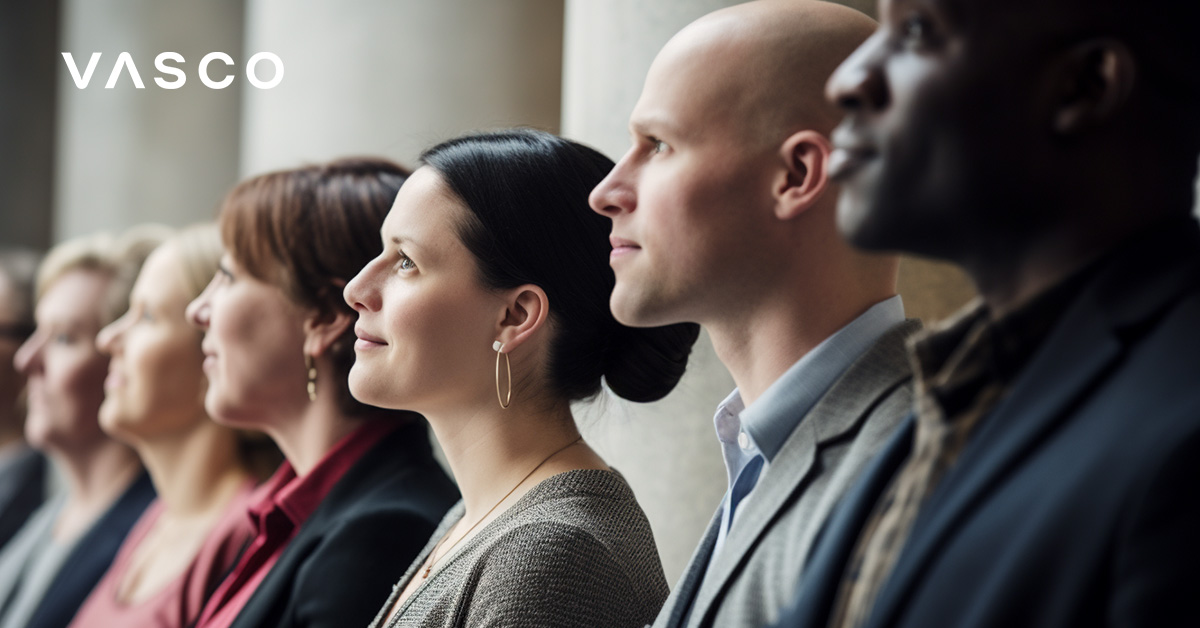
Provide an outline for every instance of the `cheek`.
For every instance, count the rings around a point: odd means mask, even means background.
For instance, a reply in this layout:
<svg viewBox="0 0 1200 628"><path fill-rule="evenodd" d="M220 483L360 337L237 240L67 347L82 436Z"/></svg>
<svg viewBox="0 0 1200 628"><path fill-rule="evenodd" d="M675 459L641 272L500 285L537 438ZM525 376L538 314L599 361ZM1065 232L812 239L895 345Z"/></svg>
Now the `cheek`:
<svg viewBox="0 0 1200 628"><path fill-rule="evenodd" d="M53 356L47 355L45 367L45 395L47 403L58 408L58 412L53 412L74 423L93 423L103 400L103 381L107 373L108 358L97 352L82 348L73 348L70 352Z"/></svg>
<svg viewBox="0 0 1200 628"><path fill-rule="evenodd" d="M150 407L183 406L194 404L198 400L203 374L201 370L202 355L197 342L185 331L159 334L139 344L129 343L125 356L131 371L131 388L139 401Z"/></svg>

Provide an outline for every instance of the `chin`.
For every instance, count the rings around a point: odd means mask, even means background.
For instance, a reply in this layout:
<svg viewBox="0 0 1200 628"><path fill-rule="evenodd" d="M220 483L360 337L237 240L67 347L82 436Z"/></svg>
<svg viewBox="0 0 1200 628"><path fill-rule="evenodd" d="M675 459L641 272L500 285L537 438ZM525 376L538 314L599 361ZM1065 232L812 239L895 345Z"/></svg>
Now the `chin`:
<svg viewBox="0 0 1200 628"><path fill-rule="evenodd" d="M350 371L348 379L348 387L352 397L363 404L384 408L390 407L377 388L369 374L361 371L365 370L357 361Z"/></svg>

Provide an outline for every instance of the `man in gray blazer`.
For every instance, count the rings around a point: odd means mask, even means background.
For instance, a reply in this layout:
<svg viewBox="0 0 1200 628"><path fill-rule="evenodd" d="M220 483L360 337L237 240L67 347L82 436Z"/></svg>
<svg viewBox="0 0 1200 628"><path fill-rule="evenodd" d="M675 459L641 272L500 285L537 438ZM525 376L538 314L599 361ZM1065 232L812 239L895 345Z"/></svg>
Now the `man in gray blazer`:
<svg viewBox="0 0 1200 628"><path fill-rule="evenodd" d="M920 325L906 320L895 290L897 259L864 254L847 247L835 230L836 189L827 177L831 148L828 137L838 120L837 111L822 98L823 85L838 63L873 32L875 22L852 9L829 3L787 0L744 4L710 14L676 34L654 61L630 122L632 147L590 197L592 209L613 219L611 263L617 280L610 304L617 319L628 325L651 326L688 321L702 323L738 387L718 408L714 421L728 471L729 489L691 561L654 626L751 626L774 620L795 591L801 565L816 532L834 504L909 411L912 390L903 341Z"/></svg>

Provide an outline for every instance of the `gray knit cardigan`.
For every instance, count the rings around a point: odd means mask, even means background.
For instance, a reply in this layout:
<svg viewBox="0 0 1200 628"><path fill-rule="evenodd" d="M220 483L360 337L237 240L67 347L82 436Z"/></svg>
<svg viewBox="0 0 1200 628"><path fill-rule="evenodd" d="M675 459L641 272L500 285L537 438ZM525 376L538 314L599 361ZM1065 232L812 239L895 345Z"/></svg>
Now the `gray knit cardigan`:
<svg viewBox="0 0 1200 628"><path fill-rule="evenodd" d="M387 627L422 627L639 628L653 621L669 593L649 523L624 478L616 471L576 470L558 474L542 481L470 539L441 558L428 579L404 603ZM461 502L449 511L432 537L402 578L371 626L380 628L401 591L420 569L436 542L463 516L464 508Z"/></svg>

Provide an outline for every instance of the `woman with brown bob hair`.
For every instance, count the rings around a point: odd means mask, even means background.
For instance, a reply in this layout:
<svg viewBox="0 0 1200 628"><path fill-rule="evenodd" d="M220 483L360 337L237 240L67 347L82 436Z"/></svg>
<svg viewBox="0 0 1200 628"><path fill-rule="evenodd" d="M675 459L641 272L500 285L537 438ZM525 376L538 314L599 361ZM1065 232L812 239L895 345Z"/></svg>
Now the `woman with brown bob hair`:
<svg viewBox="0 0 1200 628"><path fill-rule="evenodd" d="M287 460L251 501L249 511L258 531L237 565L206 604L197 626L203 628L286 626L316 627L366 624L406 562L415 555L458 494L432 455L426 428L418 415L370 407L352 399L346 380L353 360L355 313L341 299L341 289L382 247L377 234L393 199L409 172L394 163L373 159L343 159L335 162L260 175L238 184L226 198L218 220L225 252L213 281L188 308L188 318L206 333L202 345L208 381L205 407L214 420L233 427L263 431L277 444Z"/></svg>

